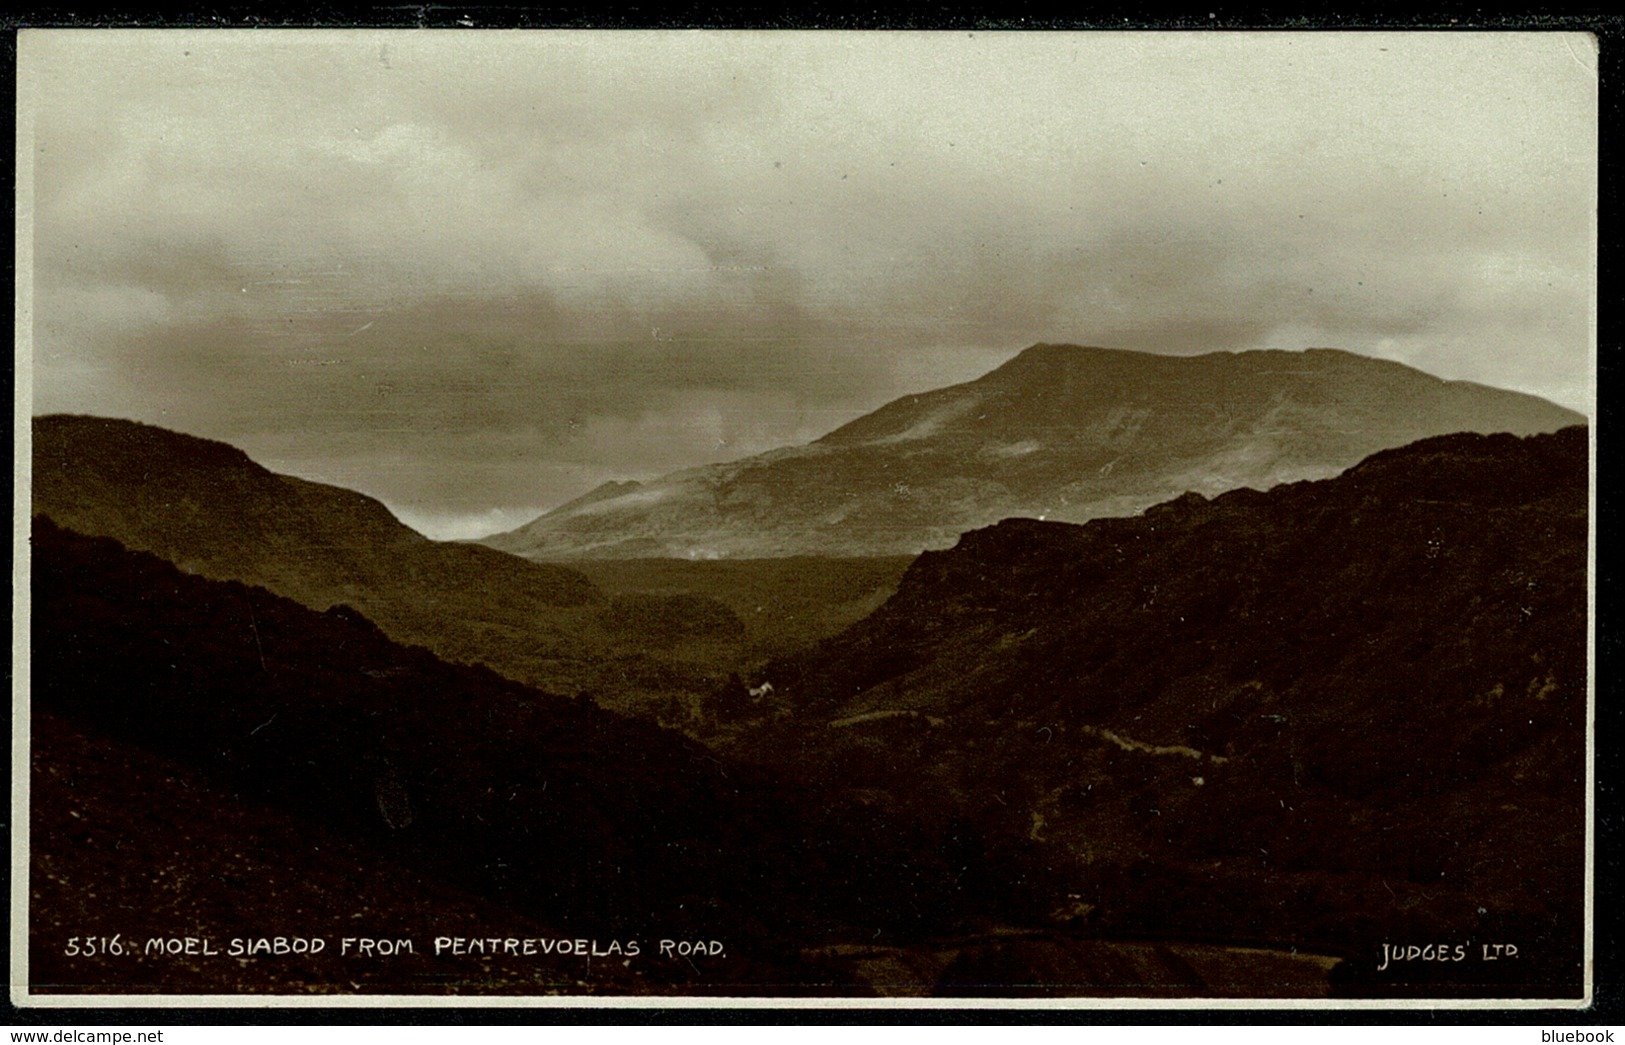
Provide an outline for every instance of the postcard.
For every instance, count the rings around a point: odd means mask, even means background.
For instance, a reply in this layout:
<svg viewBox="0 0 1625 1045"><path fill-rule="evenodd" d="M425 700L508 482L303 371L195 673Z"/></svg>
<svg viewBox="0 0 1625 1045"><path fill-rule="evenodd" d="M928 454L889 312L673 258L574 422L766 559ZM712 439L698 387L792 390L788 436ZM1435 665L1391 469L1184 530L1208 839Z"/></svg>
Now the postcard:
<svg viewBox="0 0 1625 1045"><path fill-rule="evenodd" d="M1591 998L1592 606L1598 92L1596 40L1584 33L917 32L41 29L19 34L12 996L17 1006L299 1005L1583 1007Z"/></svg>

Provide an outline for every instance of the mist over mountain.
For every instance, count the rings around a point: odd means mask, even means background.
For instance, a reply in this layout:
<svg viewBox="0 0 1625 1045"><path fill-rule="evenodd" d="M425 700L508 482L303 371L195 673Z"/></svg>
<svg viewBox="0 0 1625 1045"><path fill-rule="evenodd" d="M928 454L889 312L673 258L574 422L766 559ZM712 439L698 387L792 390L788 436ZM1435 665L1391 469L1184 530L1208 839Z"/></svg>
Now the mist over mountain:
<svg viewBox="0 0 1625 1045"><path fill-rule="evenodd" d="M1432 435L1461 431L1531 434L1583 422L1583 416L1535 397L1466 382L1448 382L1402 365L1333 350L1240 352L1183 357L1062 345L1036 345L978 380L901 398L804 446L788 447L730 463L690 469L622 490L602 487L515 530L482 540L493 547L538 559L665 557L690 558L908 554L950 545L961 532L1017 515L1077 522L1134 512L1189 490L1206 495L1333 475L1372 453Z"/></svg>
<svg viewBox="0 0 1625 1045"><path fill-rule="evenodd" d="M1015 519L966 534L953 549L920 555L884 607L835 638L765 669L783 703L742 726L730 749L888 806L963 816L991 846L1006 846L1002 873L1028 884L1032 918L1084 925L1092 932L1259 941L1344 955L1346 990L1546 993L1580 984L1585 834L1588 432L1578 427L1535 437L1447 435L1375 455L1337 478L1206 498L1191 493L1139 515L1075 525ZM1383 943L1459 937L1464 941L1519 943L1519 963L1415 966L1379 973ZM1042 983L1058 959L1038 949L1027 972L990 952L959 970L969 983L992 967L1015 980Z"/></svg>

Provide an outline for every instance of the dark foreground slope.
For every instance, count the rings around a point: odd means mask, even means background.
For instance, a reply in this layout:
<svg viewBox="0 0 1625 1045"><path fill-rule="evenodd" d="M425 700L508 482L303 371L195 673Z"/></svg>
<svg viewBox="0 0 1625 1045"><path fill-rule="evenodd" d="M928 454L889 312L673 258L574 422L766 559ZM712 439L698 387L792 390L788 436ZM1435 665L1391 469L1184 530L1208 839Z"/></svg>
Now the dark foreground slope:
<svg viewBox="0 0 1625 1045"><path fill-rule="evenodd" d="M785 786L771 774L728 763L677 734L603 710L590 701L550 697L479 668L446 664L421 648L401 647L346 606L319 613L255 587L188 576L154 557L64 531L41 518L33 536L32 695L37 721L34 793L39 827L31 857L40 889L31 916L37 967L59 988L152 985L163 970L139 964L66 963L61 935L118 929L105 920L81 929L44 903L96 898L104 910L140 911L141 892L118 892L119 874L148 889L128 865L170 830L200 849L198 865L236 868L174 884L189 894L168 933L226 938L320 933L357 914L356 935L415 935L420 951L436 935L472 935L494 918L424 922L413 875L517 916L510 934L541 924L578 938L642 940L646 956L657 938L722 940L728 950L713 962L643 962L641 989L760 990L763 983L789 984L782 991L828 990L831 974L802 962L800 948L847 937L890 943L957 929L973 900L960 890L936 839L908 819ZM288 898L275 921L256 921L274 904L239 892L245 880L263 881L262 853L288 817L310 822L346 847L331 861L299 849L287 857L315 883L407 881L363 898L281 881ZM272 809L277 823L231 825L230 815L164 802L155 759L235 796L241 817ZM456 964L427 963L360 978L365 988L455 989ZM81 777L100 779L97 823L78 824L67 795ZM252 989L287 986L287 976L261 965L242 975ZM98 745L112 745L128 768L89 769ZM511 986L530 990L549 973L533 964ZM163 932L134 914L124 932ZM123 798L105 779L124 771Z"/></svg>
<svg viewBox="0 0 1625 1045"><path fill-rule="evenodd" d="M194 574L258 585L320 611L341 602L358 610L399 641L424 645L450 660L488 664L512 678L570 693L589 688L610 695L628 687L627 675L661 675L650 688L705 689L704 672L676 665L649 667L643 651L698 645L703 653L738 645L744 627L728 608L702 596L675 600L656 597L617 600L568 567L531 562L475 545L431 541L398 522L382 504L357 492L272 473L231 446L124 420L57 415L33 419L33 509L80 533L112 537L132 549L153 552Z"/></svg>
<svg viewBox="0 0 1625 1045"><path fill-rule="evenodd" d="M1333 480L1178 499L1134 517L1075 526L1014 519L965 536L953 550L921 555L884 608L818 649L769 669L784 703L743 732L736 750L897 810L953 810L992 848L996 880L1022 882L1030 920L1097 933L1328 949L1347 958L1341 974L1349 992L1572 996L1581 984L1587 695L1587 432L1577 427L1543 437L1449 435L1376 455ZM1462 944L1463 961L1383 963L1384 945ZM995 947L948 976L1014 975L1025 958ZM1518 959L1485 961L1483 947L1516 945Z"/></svg>
<svg viewBox="0 0 1625 1045"><path fill-rule="evenodd" d="M1583 422L1582 416L1535 397L1465 382L1448 382L1400 364L1337 351L1215 353L1183 357L1062 345L1036 345L978 380L899 399L811 443L681 472L641 485L603 488L485 544L538 559L663 557L680 558L897 555L950 546L961 532L1017 515L1072 521L1129 514L1188 490L1208 494L1332 475L1380 450L1455 431L1531 434Z"/></svg>
<svg viewBox="0 0 1625 1045"><path fill-rule="evenodd" d="M424 931L452 931L473 937L555 937L561 932L355 843L314 821L239 794L189 766L43 711L33 715L29 982L40 993L116 993L134 990L196 994L457 988L480 993L519 982L538 992L647 983L642 971L566 958L542 964L507 962L497 977L477 959L435 959ZM226 952L232 939L259 933L330 940L320 954L258 955L244 962L220 953L185 952L185 939L210 940L209 951ZM356 958L357 942L344 954L344 939L409 940L417 935L414 951ZM182 941L180 954L145 946L152 939ZM117 940L117 948L86 944L85 934Z"/></svg>

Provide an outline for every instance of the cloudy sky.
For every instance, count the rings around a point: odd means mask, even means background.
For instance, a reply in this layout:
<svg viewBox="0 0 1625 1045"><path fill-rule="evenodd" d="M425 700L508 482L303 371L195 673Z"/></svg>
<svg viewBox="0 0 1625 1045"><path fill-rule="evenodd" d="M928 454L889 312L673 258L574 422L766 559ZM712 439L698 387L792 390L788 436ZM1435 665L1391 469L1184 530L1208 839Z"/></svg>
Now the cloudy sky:
<svg viewBox="0 0 1625 1045"><path fill-rule="evenodd" d="M1517 388L1592 411L1596 94L1596 53L1588 36L1548 34L913 34L27 31L20 40L20 216L32 221L33 409L130 417L234 443L271 468L368 491L431 536L464 536L510 527L609 478L639 478L810 439L898 395L973 377L1038 340L1175 352L1330 346L1400 360L1440 375Z"/></svg>

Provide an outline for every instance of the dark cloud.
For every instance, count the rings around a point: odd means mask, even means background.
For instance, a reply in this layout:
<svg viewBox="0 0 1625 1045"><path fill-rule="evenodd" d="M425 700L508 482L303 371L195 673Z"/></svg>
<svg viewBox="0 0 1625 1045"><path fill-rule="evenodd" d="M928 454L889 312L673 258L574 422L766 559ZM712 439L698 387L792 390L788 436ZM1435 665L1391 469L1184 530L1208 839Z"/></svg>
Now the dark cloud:
<svg viewBox="0 0 1625 1045"><path fill-rule="evenodd" d="M612 477L641 476L811 438L900 393L975 376L1028 343L1067 340L1173 353L1334 345L1590 407L1596 116L1594 54L1588 38L1548 34L1295 36L264 33L24 33L20 53L25 140L31 143L35 409L119 413L231 440L289 470L366 489L439 533L509 521Z"/></svg>

